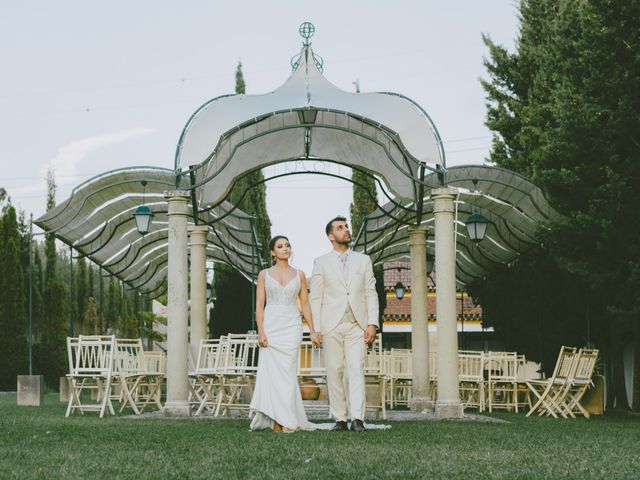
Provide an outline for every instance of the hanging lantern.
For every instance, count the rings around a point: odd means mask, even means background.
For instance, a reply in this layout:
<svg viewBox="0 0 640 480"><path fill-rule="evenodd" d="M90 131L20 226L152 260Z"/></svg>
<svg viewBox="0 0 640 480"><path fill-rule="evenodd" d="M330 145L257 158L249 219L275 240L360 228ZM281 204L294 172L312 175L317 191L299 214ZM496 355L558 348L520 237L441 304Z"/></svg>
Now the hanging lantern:
<svg viewBox="0 0 640 480"><path fill-rule="evenodd" d="M150 230L151 223L154 215L150 208L145 205L140 205L136 210L134 214L137 229L140 234L143 235L147 234Z"/></svg>
<svg viewBox="0 0 640 480"><path fill-rule="evenodd" d="M466 226L469 238L476 243L482 241L485 235L487 226L489 222L482 214L478 213L474 213L466 220Z"/></svg>
<svg viewBox="0 0 640 480"><path fill-rule="evenodd" d="M398 300L402 300L404 296L405 292L405 288L402 282L398 281L394 286L395 294Z"/></svg>
<svg viewBox="0 0 640 480"><path fill-rule="evenodd" d="M136 223L136 227L138 231L141 235L147 234L150 230L151 225L153 218L153 213L150 208L145 205L145 198L147 181L143 180L141 183L143 187L143 200L142 204L136 210L134 214L134 218Z"/></svg>

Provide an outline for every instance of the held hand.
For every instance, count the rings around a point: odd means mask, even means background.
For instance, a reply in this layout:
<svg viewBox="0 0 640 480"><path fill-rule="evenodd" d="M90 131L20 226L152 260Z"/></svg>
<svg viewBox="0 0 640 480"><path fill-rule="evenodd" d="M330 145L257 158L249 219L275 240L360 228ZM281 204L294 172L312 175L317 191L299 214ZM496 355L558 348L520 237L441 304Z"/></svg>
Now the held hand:
<svg viewBox="0 0 640 480"><path fill-rule="evenodd" d="M368 346L372 345L376 337L377 331L375 325L368 325L366 331L365 329L364 337L364 341Z"/></svg>
<svg viewBox="0 0 640 480"><path fill-rule="evenodd" d="M311 334L311 338L313 345L317 348L321 348L322 344L322 334L318 332L314 332L316 333Z"/></svg>
<svg viewBox="0 0 640 480"><path fill-rule="evenodd" d="M258 342L261 347L268 347L268 340L266 334L262 331L260 331L258 335Z"/></svg>

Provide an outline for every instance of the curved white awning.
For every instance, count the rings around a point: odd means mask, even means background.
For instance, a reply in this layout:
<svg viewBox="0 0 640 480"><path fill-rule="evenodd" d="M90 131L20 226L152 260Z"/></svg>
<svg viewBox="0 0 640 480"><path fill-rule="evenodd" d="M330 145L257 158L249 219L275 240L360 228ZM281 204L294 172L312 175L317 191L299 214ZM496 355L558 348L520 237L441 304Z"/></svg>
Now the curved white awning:
<svg viewBox="0 0 640 480"><path fill-rule="evenodd" d="M301 158L325 160L346 163L377 173L398 197L415 199L415 182L420 164L432 169L444 166L445 160L438 132L428 116L416 103L401 95L389 93L352 93L341 90L326 79L316 64L310 45L304 45L294 72L282 86L270 93L259 95L234 95L215 98L195 112L183 130L176 154L176 170L196 169L196 185L204 187L197 192L200 206L213 205L222 200L235 180L247 172L277 162Z"/></svg>

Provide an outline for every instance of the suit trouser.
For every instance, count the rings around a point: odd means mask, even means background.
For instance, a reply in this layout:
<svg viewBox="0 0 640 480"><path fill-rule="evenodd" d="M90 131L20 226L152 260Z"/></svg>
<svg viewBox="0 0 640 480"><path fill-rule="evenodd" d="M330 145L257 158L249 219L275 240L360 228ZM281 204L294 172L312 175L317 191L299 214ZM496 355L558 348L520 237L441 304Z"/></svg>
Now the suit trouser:
<svg viewBox="0 0 640 480"><path fill-rule="evenodd" d="M331 416L337 421L346 421L350 411L350 418L364 420L366 396L364 372L366 349L364 341L364 333L351 314L346 314L342 321L334 329L323 336L323 353L327 376ZM347 407L347 394L344 383L348 383L348 410ZM347 382L343 382L346 376Z"/></svg>

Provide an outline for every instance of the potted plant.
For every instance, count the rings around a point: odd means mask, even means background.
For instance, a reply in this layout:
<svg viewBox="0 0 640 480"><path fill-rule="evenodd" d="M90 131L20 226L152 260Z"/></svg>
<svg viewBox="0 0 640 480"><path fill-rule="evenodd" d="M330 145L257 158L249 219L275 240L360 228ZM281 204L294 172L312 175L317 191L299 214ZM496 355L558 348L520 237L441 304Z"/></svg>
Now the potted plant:
<svg viewBox="0 0 640 480"><path fill-rule="evenodd" d="M320 389L316 382L314 378L303 378L300 382L300 389L301 395L303 400L318 400L320 393Z"/></svg>

